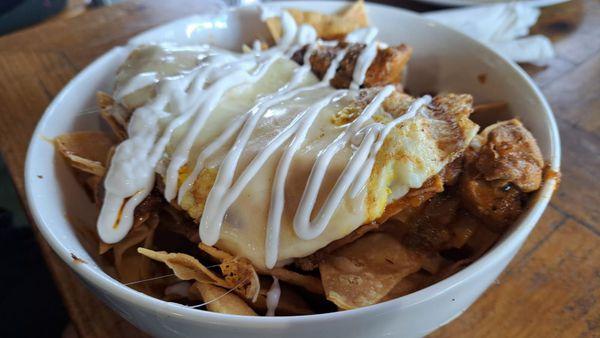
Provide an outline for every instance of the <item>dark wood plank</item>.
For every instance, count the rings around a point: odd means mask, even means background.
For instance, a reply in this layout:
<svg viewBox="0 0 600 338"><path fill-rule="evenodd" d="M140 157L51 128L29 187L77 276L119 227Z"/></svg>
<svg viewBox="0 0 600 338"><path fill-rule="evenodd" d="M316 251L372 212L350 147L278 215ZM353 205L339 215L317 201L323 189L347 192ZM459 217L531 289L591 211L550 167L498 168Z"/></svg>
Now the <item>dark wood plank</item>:
<svg viewBox="0 0 600 338"><path fill-rule="evenodd" d="M598 94L600 91L600 57L592 57L572 69L558 80L544 85L543 90L557 116L566 125L570 125L594 135L596 139L600 138L600 119L597 118L600 111L600 98Z"/></svg>
<svg viewBox="0 0 600 338"><path fill-rule="evenodd" d="M38 118L50 101L71 77L76 73L76 69L70 66L62 54L55 52L40 53L28 52L0 52L0 69L3 79L0 83L0 99L3 103L0 108L0 147L3 157L9 168L18 191L24 201L23 173L24 157L29 140ZM109 309L86 289L78 278L54 253L34 227L36 237L41 248L42 253L61 293L64 303L77 330L82 337L144 337L141 332Z"/></svg>
<svg viewBox="0 0 600 338"><path fill-rule="evenodd" d="M600 50L600 34L598 34L598 28L600 25L600 2L596 1L576 0L571 1L544 9L537 24L532 30L532 34L542 34L550 37L553 42L558 56L575 64L578 64L597 54Z"/></svg>

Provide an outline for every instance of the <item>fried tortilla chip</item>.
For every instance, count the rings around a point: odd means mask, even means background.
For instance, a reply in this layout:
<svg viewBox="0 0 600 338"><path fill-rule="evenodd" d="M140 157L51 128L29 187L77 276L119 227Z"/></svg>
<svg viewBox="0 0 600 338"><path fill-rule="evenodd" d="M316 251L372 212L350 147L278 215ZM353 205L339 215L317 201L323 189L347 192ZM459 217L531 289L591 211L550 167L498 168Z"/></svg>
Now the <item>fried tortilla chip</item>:
<svg viewBox="0 0 600 338"><path fill-rule="evenodd" d="M505 114L508 110L509 112L508 103L504 101L496 101L494 102L485 103L481 104L478 104L473 107L474 113L478 113L485 114L493 116L501 116Z"/></svg>
<svg viewBox="0 0 600 338"><path fill-rule="evenodd" d="M145 198L135 210L133 226L124 239L117 243L111 244L104 243L98 239L99 247L99 253L104 254L110 250L113 251L113 259L115 268L120 281L125 283L143 280L154 276L153 268L155 267L148 258L138 254L136 249L140 246L147 247L151 247L154 242L154 234L159 224L162 220L157 210L162 202L160 195L152 193ZM152 283L152 292L158 291L158 283ZM136 284L134 288L139 289L147 284Z"/></svg>
<svg viewBox="0 0 600 338"><path fill-rule="evenodd" d="M68 161L71 166L77 170L97 176L103 176L105 172L107 158L110 149L114 143L104 132L87 131L85 132L76 132L63 134L55 138L55 145L57 149Z"/></svg>
<svg viewBox="0 0 600 338"><path fill-rule="evenodd" d="M152 245L154 237L154 233L159 222L158 216L152 213L149 218L133 228L124 240L110 246L113 251L115 267L121 282L126 283L145 279L151 277L151 269L150 260L136 253L136 247L140 246L148 247ZM104 251L109 250L103 246L105 245L104 242L102 247Z"/></svg>
<svg viewBox="0 0 600 338"><path fill-rule="evenodd" d="M453 263L442 268L439 272L432 276L431 281L429 285L436 283L448 277L461 270L475 261L475 258L468 258L466 259L460 260Z"/></svg>
<svg viewBox="0 0 600 338"><path fill-rule="evenodd" d="M424 272L417 272L407 276L398 282L390 291L380 302L398 298L416 291L421 289L425 287L430 284L433 280L432 276Z"/></svg>
<svg viewBox="0 0 600 338"><path fill-rule="evenodd" d="M112 109L115 109L115 102L111 95L103 92L97 92L96 99L97 103L101 110L101 116L107 123L110 127L113 132L118 138L121 141L127 139L127 132L123 124L119 122L111 112Z"/></svg>
<svg viewBox="0 0 600 338"><path fill-rule="evenodd" d="M170 268L171 268L177 277L182 280L194 280L198 282L218 285L227 288L231 287L226 281L215 274L203 265L195 258L186 254L180 253L168 253L164 251L159 252L140 247L136 250L141 254L151 259L165 263Z"/></svg>
<svg viewBox="0 0 600 338"><path fill-rule="evenodd" d="M385 233L371 233L352 243L336 251L320 264L319 267L327 299L333 302L341 309L351 309L366 306L377 303L401 280L408 275L418 271L421 265L421 259L419 255L403 246L400 242L390 235Z"/></svg>
<svg viewBox="0 0 600 338"><path fill-rule="evenodd" d="M269 275L287 283L301 287L312 293L319 294L324 294L323 286L321 282L318 278L311 276L302 274L283 268L275 268L273 269L267 269L257 271L261 274L265 275Z"/></svg>
<svg viewBox="0 0 600 338"><path fill-rule="evenodd" d="M256 301L260 290L260 284L258 275L250 262L244 258L235 258L226 260L219 266L225 279L230 285L237 285L241 284L244 285L242 293L247 298Z"/></svg>
<svg viewBox="0 0 600 338"><path fill-rule="evenodd" d="M315 294L322 294L324 293L322 285L320 280L312 276L305 275L283 268L276 268L272 269L257 270L258 273L262 275L267 275L275 277L283 281L293 285L299 286ZM199 248L223 263L235 260L233 256L226 252L217 248L206 245L202 243L199 243Z"/></svg>
<svg viewBox="0 0 600 338"><path fill-rule="evenodd" d="M260 289L260 284L257 273L254 267L247 259L233 256L224 251L218 249L199 242L198 247L211 256L221 262L219 266L227 282L232 286L241 284L241 283L245 284L241 292L247 299L251 299L253 302L257 299Z"/></svg>
<svg viewBox="0 0 600 338"><path fill-rule="evenodd" d="M318 37L327 40L341 39L349 33L359 28L363 28L368 26L368 20L364 1L360 0L354 3L351 7L340 13L332 15L325 14L317 12L306 11L302 11L295 9L286 9L298 24L308 24L313 26L317 32ZM265 21L274 40L277 41L281 38L282 32L281 22L279 17L271 17Z"/></svg>
<svg viewBox="0 0 600 338"><path fill-rule="evenodd" d="M219 261L224 262L222 261L233 259L234 257L228 253L215 247L209 246L203 243L198 243L198 247L205 252Z"/></svg>
<svg viewBox="0 0 600 338"><path fill-rule="evenodd" d="M255 316L257 315L242 299L235 294L227 291L229 290L213 285L197 282L194 283L190 289L190 293L200 296L205 303L208 310L213 312L238 315Z"/></svg>

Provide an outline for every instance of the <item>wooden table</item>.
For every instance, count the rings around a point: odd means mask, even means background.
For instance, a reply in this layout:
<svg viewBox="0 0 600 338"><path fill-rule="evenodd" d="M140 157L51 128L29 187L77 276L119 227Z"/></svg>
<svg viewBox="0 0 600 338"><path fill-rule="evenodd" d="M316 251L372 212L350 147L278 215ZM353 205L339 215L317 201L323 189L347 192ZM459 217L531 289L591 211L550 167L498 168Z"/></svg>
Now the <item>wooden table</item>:
<svg viewBox="0 0 600 338"><path fill-rule="evenodd" d="M431 337L534 336L544 337L563 336L600 336L600 193L600 50L600 2L596 0L574 0L569 3L545 9L534 31L550 36L555 43L557 57L547 68L525 67L546 94L559 123L563 147L562 183L542 219L519 254L497 281L463 316L434 333ZM203 0L179 0L175 6L169 2L148 0L130 2L110 7L92 10L74 17L53 20L44 24L0 38L0 149L25 206L23 172L26 149L33 130L40 116L50 101L69 80L90 62L113 46L123 43L132 35L166 21L187 15L203 8ZM83 337L139 337L144 335L110 310L86 290L80 281L53 253L45 241L38 234L38 240L77 331Z"/></svg>

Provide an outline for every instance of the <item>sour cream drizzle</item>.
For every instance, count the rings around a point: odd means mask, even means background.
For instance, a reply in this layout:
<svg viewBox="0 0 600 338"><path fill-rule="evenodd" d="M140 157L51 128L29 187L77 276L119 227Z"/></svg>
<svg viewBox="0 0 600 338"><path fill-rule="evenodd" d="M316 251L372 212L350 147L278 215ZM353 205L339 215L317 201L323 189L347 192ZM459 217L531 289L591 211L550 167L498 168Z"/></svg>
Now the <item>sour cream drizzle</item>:
<svg viewBox="0 0 600 338"><path fill-rule="evenodd" d="M266 316L274 316L277 306L278 306L281 294L281 291L278 279L277 277L273 277L273 282L266 296L266 301L267 309Z"/></svg>
<svg viewBox="0 0 600 338"><path fill-rule="evenodd" d="M428 95L427 95L417 99L412 103L404 114L385 125L379 123L368 126L378 130L378 134L376 143L373 146L368 158L364 163L349 193L351 198L355 198L365 185L371 173L375 160L376 155L381 148L390 131L399 124L409 119L416 117L420 109L431 102L432 98Z"/></svg>
<svg viewBox="0 0 600 338"><path fill-rule="evenodd" d="M131 80L128 81L126 85L119 89L115 91L114 95L114 99L121 100L126 94L134 92L142 88L157 82L158 78L156 72L146 72L135 75Z"/></svg>
<svg viewBox="0 0 600 338"><path fill-rule="evenodd" d="M327 88L348 49L339 51L320 82L307 86L300 85L311 70L310 57L316 48L332 43L319 40L313 27L306 25L298 27L289 13L281 12L283 35L276 47L260 52L260 44L255 42L253 52L241 56L225 52L207 56L201 60L200 65L184 75L158 80L155 73L143 73L136 76L116 93L121 98L151 83L157 83L157 92L154 98L134 112L128 126L129 137L117 147L105 180L105 196L97 226L100 237L106 244L121 241L132 227L134 210L154 187L154 176L161 161L165 159L165 150L177 128L187 123L189 127L178 142L164 171L165 197L169 201L177 198L179 205L204 168L209 158L228 144L232 144L220 163L215 181L208 195L199 226L200 238L205 244L213 245L217 243L226 212L269 158L282 147L286 147L279 160L273 181L265 243L265 265L272 268L277 262L282 216L285 204L284 191L289 169L296 152L300 149L319 113L328 105L356 91L364 81L368 69L377 53L377 44L374 40L377 31L373 28L358 30L348 35L349 41L367 43L356 62L350 90L325 91L325 95L302 111L252 159L234 181L240 158L260 120L270 108L306 92ZM429 102L431 98L426 97L416 100L405 114L386 125L366 122L379 110L382 103L393 91L393 86L387 86L382 89L353 122L346 126L339 136L318 155L307 182L293 221L294 230L299 237L307 240L320 236L349 189L353 198L364 187L371 173L375 157L388 133L398 124L416 115L421 106ZM233 120L223 132L203 148L195 160L193 170L178 188L178 180L182 166L191 163L190 151L222 97L234 87L258 82L278 59L290 56L304 45L308 45L301 67L296 68L289 81L275 92L259 98L251 109ZM310 219L326 172L333 157L351 142L355 146L355 150L314 219ZM278 282L276 278L267 298L267 303L276 304L279 296Z"/></svg>

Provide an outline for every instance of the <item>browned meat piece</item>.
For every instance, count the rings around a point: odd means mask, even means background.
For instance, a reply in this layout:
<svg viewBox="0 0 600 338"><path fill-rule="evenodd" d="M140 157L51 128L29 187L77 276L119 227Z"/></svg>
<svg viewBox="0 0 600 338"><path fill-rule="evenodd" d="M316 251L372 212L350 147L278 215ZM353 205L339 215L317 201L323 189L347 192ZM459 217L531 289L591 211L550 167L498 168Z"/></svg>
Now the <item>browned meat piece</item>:
<svg viewBox="0 0 600 338"><path fill-rule="evenodd" d="M379 228L379 224L375 223L370 223L360 227L348 235L331 243L325 247L306 257L299 258L295 260L296 266L305 271L311 271L317 268L320 262L328 256L332 252L341 247L353 242L366 234Z"/></svg>
<svg viewBox="0 0 600 338"><path fill-rule="evenodd" d="M440 194L429 201L423 210L407 222L408 230L402 240L403 244L412 249L427 252L440 250L451 238L452 233L448 225L454 218L457 212L459 200L452 195L444 194Z"/></svg>
<svg viewBox="0 0 600 338"><path fill-rule="evenodd" d="M320 79L325 75L332 61L340 51L344 49L348 44L344 42L340 42L335 46L322 46L314 50L310 56L309 61L311 65L311 69L314 74ZM292 60L301 65L305 64L304 63L304 57L308 49L308 45L307 45L295 52L292 57Z"/></svg>
<svg viewBox="0 0 600 338"><path fill-rule="evenodd" d="M465 155L466 165L465 173L461 178L459 191L465 208L483 221L494 230L501 230L516 219L522 212L527 193L539 189L541 184L543 163L541 153L534 138L517 119L507 121L500 122L486 128L473 142Z"/></svg>
<svg viewBox="0 0 600 338"><path fill-rule="evenodd" d="M364 84L365 87L371 87L382 86L390 84L401 83L404 73L404 69L412 54L412 49L406 45L402 44L400 45L379 50L375 58L367 71Z"/></svg>
<svg viewBox="0 0 600 338"><path fill-rule="evenodd" d="M486 181L492 181L497 180L503 183L510 183L516 186L524 192L530 192L539 189L542 179L542 169L544 164L541 153L536 141L528 130L516 119L497 123L485 129L481 134L482 145L475 163L477 169Z"/></svg>
<svg viewBox="0 0 600 338"><path fill-rule="evenodd" d="M523 193L509 184L504 186L499 185L495 182L491 182L476 178L469 169L461 181L460 188L460 193L464 207L483 221L493 229L499 231L514 221L522 213L522 203Z"/></svg>
<svg viewBox="0 0 600 338"><path fill-rule="evenodd" d="M333 87L338 88L348 88L352 81L354 69L357 61L362 51L366 46L363 44L353 44L348 47L348 51L340 63L339 67L336 71L336 74L330 83ZM368 87L365 80L364 86Z"/></svg>
<svg viewBox="0 0 600 338"><path fill-rule="evenodd" d="M335 75L330 84L336 88L348 88L352 80L355 65L360 54L365 47L364 44L355 43L349 45L343 41L334 46L322 46L313 51L309 59L313 73L320 79L324 76L332 61L340 51L347 47L348 51L340 63ZM403 70L409 60L413 49L403 44L398 46L379 49L375 58L367 71L363 87L373 87L391 84L399 84L402 80ZM306 46L295 52L292 59L298 63L303 65L303 59L307 50Z"/></svg>

